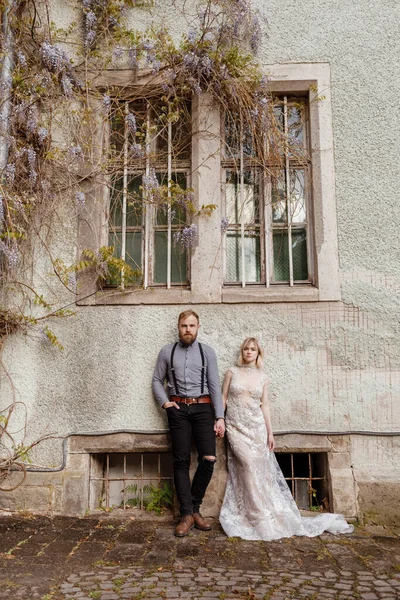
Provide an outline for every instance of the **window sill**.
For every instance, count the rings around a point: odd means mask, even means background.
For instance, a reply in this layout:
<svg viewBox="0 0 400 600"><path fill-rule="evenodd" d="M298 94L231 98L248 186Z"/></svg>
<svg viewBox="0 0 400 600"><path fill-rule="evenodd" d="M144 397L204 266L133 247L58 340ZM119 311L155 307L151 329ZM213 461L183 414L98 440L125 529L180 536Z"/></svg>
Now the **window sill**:
<svg viewBox="0 0 400 600"><path fill-rule="evenodd" d="M307 285L293 287L285 286L256 287L252 286L241 288L224 287L222 291L222 302L227 304L232 303L264 303L287 302L314 302L319 300L319 291L317 288Z"/></svg>
<svg viewBox="0 0 400 600"><path fill-rule="evenodd" d="M121 290L112 288L102 290L87 298L81 300L77 299L77 304L81 306L112 305L131 305L152 304L156 305L163 304L176 304L189 303L193 302L191 289L186 288L174 288L170 289L160 288L149 288L145 290L141 289L129 288L125 290Z"/></svg>
<svg viewBox="0 0 400 600"><path fill-rule="evenodd" d="M285 302L316 302L321 300L320 291L315 287L303 285L293 287L285 286L258 287L250 286L243 288L224 287L220 290L220 294L206 300L203 295L187 288L173 288L168 290L164 288L135 289L131 288L123 291L115 289L108 289L102 290L91 296L77 301L79 306L124 305L153 305L196 304L239 304L264 303L262 304ZM338 298L324 298L322 299L334 301Z"/></svg>

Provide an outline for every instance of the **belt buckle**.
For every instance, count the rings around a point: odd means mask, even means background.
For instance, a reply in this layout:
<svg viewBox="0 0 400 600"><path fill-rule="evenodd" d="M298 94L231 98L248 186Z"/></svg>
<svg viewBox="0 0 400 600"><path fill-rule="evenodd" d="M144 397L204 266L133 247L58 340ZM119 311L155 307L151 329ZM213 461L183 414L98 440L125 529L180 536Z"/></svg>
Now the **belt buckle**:
<svg viewBox="0 0 400 600"><path fill-rule="evenodd" d="M185 399L188 401L187 404L193 404L197 403L197 398L192 397Z"/></svg>

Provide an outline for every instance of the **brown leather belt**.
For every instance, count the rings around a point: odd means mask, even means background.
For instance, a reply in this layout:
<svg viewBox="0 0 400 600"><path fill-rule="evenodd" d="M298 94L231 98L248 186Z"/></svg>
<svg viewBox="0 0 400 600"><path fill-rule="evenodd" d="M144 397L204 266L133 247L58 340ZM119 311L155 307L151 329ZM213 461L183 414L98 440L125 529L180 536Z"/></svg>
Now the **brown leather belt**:
<svg viewBox="0 0 400 600"><path fill-rule="evenodd" d="M183 403L188 405L193 404L210 404L212 399L208 396L204 396L196 398L190 397L192 398L185 398L177 396L170 396L170 402Z"/></svg>

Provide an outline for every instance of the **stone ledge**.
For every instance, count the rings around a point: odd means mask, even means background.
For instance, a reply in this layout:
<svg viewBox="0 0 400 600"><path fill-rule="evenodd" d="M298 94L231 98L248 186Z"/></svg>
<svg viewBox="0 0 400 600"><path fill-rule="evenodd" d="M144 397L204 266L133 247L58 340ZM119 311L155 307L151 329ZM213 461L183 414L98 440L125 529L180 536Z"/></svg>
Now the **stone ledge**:
<svg viewBox="0 0 400 600"><path fill-rule="evenodd" d="M113 433L94 435L78 435L70 436L68 440L68 451L70 454L77 453L118 453L141 452L165 452L170 451L170 435L166 433L157 433L153 434L149 432L138 433L136 432L125 432L121 433Z"/></svg>

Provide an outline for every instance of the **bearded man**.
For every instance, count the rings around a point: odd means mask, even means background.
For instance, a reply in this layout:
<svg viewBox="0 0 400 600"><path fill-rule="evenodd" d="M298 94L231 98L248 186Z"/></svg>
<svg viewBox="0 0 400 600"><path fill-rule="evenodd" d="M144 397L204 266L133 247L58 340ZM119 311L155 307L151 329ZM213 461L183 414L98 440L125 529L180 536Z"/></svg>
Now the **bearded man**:
<svg viewBox="0 0 400 600"><path fill-rule="evenodd" d="M165 345L159 353L153 377L153 391L157 401L166 410L171 436L175 488L180 508L181 519L175 530L175 536L185 537L193 527L205 531L212 529L200 513L200 506L213 473L216 456L216 443L215 436L223 437L225 432L224 413L216 355L211 347L196 340L200 326L198 314L192 310L186 310L179 315L178 320L179 342ZM192 436L195 441L198 454L198 466L191 484L189 474ZM167 391L163 385L167 379Z"/></svg>

